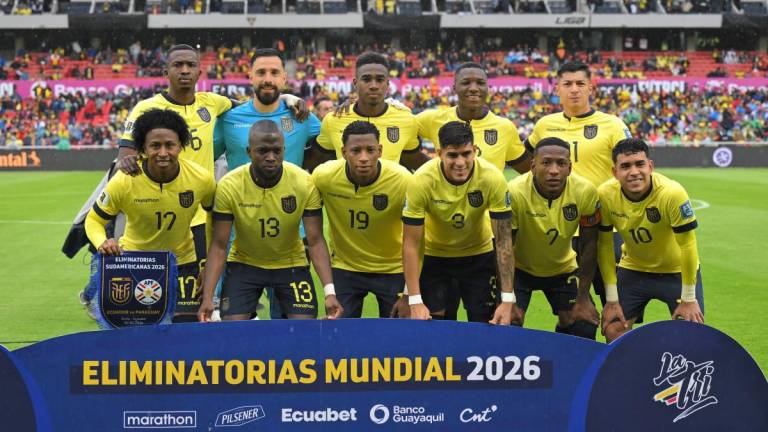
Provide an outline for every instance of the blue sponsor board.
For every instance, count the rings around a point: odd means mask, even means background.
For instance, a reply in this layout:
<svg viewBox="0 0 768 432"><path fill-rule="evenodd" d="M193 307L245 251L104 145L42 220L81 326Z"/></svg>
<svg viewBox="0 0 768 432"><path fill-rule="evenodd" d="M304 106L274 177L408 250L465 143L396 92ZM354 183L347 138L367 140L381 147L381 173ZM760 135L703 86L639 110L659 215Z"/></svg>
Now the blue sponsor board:
<svg viewBox="0 0 768 432"><path fill-rule="evenodd" d="M59 337L9 353L0 350L0 374L4 383L0 404L13 403L24 430L97 431L137 428L213 431L220 430L498 430L533 431L670 430L725 430L737 419L743 430L768 430L768 384L755 362L733 339L710 327L675 321L654 323L632 331L610 346L561 334L516 328L467 323L372 320L258 321L137 327Z"/></svg>

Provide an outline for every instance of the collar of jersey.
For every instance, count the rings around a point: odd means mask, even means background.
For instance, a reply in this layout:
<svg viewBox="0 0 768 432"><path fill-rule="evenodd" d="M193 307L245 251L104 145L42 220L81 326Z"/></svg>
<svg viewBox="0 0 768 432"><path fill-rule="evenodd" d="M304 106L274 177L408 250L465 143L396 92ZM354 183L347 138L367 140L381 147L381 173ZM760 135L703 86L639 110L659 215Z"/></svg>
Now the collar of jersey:
<svg viewBox="0 0 768 432"><path fill-rule="evenodd" d="M357 116L365 118L369 118L380 117L387 113L387 112L389 108L389 104L385 103L385 107L383 111L382 112L378 114L373 116L369 116L361 114L357 109L357 103L356 103L352 106L352 110Z"/></svg>
<svg viewBox="0 0 768 432"><path fill-rule="evenodd" d="M162 93L161 91L161 96L166 99L166 100L172 104L182 106L189 106L194 105L195 101L189 104L184 104L178 101L173 98L165 91L163 91Z"/></svg>
<svg viewBox="0 0 768 432"><path fill-rule="evenodd" d="M590 109L589 111L583 114L572 117L567 116L563 111L563 117L569 121L573 118L577 119L581 119L586 118L592 115L596 112L594 109Z"/></svg>
<svg viewBox="0 0 768 432"><path fill-rule="evenodd" d="M345 170L346 178L354 185L356 191L360 187L364 187L369 186L376 182L380 176L382 171L382 166L380 160L377 160L377 173L375 177L369 184L365 185L361 185L356 183L352 178L350 174L349 168L349 164L345 162Z"/></svg>
<svg viewBox="0 0 768 432"><path fill-rule="evenodd" d="M148 161L143 159L142 164L142 170L148 179L160 185L161 190L164 184L168 184L174 181L180 175L181 167L181 163L182 162L178 161L179 169L176 174L173 178L166 182L162 182L152 177L148 169Z"/></svg>
<svg viewBox="0 0 768 432"><path fill-rule="evenodd" d="M465 122L469 124L473 121L481 121L485 119L491 112L489 108L487 106L483 107L483 115L479 118L475 119L471 119L467 121L461 118L458 114L458 106L456 106L455 108L454 106L454 111L456 118L460 121Z"/></svg>
<svg viewBox="0 0 768 432"><path fill-rule="evenodd" d="M650 179L650 186L649 188L639 199L635 200L629 197L626 193L623 188L620 187L621 191L625 198L629 200L630 202L639 203L643 201L649 197L653 190L653 177L651 174Z"/></svg>
<svg viewBox="0 0 768 432"><path fill-rule="evenodd" d="M552 202L557 200L562 197L565 192L565 188L567 187L568 182L566 179L566 184L563 190L557 197L553 198L548 197L544 195L544 193L540 190L535 178L531 172L531 179L535 192L542 198L546 200L547 200L549 206L551 206Z"/></svg>
<svg viewBox="0 0 768 432"><path fill-rule="evenodd" d="M284 173L285 169L285 165L281 163L280 169L277 180L274 185L268 187L264 187L258 184L257 180L254 176L253 172L251 171L252 163L249 163L247 167L248 173L249 176L255 186L264 190L274 189L280 182Z"/></svg>
<svg viewBox="0 0 768 432"><path fill-rule="evenodd" d="M471 173L465 181L459 184L453 182L447 178L445 174L443 169L443 165L442 161L439 161L438 168L442 178L449 184L453 186L458 187L463 186L469 183L472 179L474 175L474 171L475 171L478 164L478 160L476 157L475 159Z"/></svg>
<svg viewBox="0 0 768 432"><path fill-rule="evenodd" d="M262 116L272 116L288 108L284 105L284 101L280 100L278 107L274 111L268 112L262 112L257 110L253 103L254 99L252 97L248 102L249 111L255 114Z"/></svg>

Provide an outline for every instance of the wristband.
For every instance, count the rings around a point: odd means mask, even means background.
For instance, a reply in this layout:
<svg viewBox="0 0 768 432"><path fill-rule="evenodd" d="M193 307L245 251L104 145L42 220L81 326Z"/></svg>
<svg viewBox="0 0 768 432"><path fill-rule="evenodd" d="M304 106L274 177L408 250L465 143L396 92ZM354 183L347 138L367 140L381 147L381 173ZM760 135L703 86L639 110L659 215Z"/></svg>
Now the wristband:
<svg viewBox="0 0 768 432"><path fill-rule="evenodd" d="M501 299L502 303L514 303L516 302L516 298L514 292L502 292L501 295Z"/></svg>
<svg viewBox="0 0 768 432"><path fill-rule="evenodd" d="M695 285L683 285L682 287L682 291L681 300L684 302L695 302L696 300L695 289Z"/></svg>
<svg viewBox="0 0 768 432"><path fill-rule="evenodd" d="M421 295L409 295L408 300L410 306L419 304L423 304L422 297Z"/></svg>
<svg viewBox="0 0 768 432"><path fill-rule="evenodd" d="M616 284L605 284L606 303L607 302L615 303L619 301L618 295L617 286Z"/></svg>
<svg viewBox="0 0 768 432"><path fill-rule="evenodd" d="M324 294L326 297L331 295L335 295L336 294L335 289L335 287L333 283L329 283L325 285L323 289L324 290Z"/></svg>

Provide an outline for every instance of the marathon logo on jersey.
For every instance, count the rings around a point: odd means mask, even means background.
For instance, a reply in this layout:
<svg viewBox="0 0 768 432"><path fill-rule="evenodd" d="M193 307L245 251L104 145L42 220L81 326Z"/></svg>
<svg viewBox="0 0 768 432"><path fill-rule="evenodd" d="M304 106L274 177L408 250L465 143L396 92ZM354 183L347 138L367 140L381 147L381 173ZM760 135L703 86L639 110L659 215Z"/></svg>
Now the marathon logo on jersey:
<svg viewBox="0 0 768 432"><path fill-rule="evenodd" d="M646 209L646 215L648 220L652 223L656 223L660 222L661 218L660 212L658 208L656 207L649 207L647 208Z"/></svg>
<svg viewBox="0 0 768 432"><path fill-rule="evenodd" d="M482 193L483 192L479 190L475 190L468 193L467 197L468 197L469 204L473 207L478 208L482 206L484 201Z"/></svg>
<svg viewBox="0 0 768 432"><path fill-rule="evenodd" d="M281 202L283 211L289 214L290 214L296 211L297 207L297 201L295 196L291 195L291 196L281 198Z"/></svg>
<svg viewBox="0 0 768 432"><path fill-rule="evenodd" d="M718 403L718 398L710 394L715 367L713 360L697 363L688 360L685 356L679 354L674 356L670 352L665 352L660 359L661 365L659 375L653 379L653 384L658 387L667 387L653 396L653 400L669 406L673 405L682 412L673 419L673 424L707 407Z"/></svg>
<svg viewBox="0 0 768 432"><path fill-rule="evenodd" d="M288 117L281 117L280 121L281 125L282 128L284 132L288 133L292 132L294 128L294 124L292 119Z"/></svg>
<svg viewBox="0 0 768 432"><path fill-rule="evenodd" d="M128 277L113 277L110 281L110 295L109 297L111 302L121 306L126 304L131 300L132 286L132 278Z"/></svg>
<svg viewBox="0 0 768 432"><path fill-rule="evenodd" d="M498 140L498 131L494 129L489 129L484 131L484 138L486 143L491 146L496 144Z"/></svg>
<svg viewBox="0 0 768 432"><path fill-rule="evenodd" d="M180 205L184 208L188 208L192 206L194 202L194 192L191 190L187 190L187 191L179 193L179 201Z"/></svg>
<svg viewBox="0 0 768 432"><path fill-rule="evenodd" d="M387 208L388 204L388 196L385 194L374 194L373 197L373 206L376 210L381 211Z"/></svg>
<svg viewBox="0 0 768 432"><path fill-rule="evenodd" d="M686 219L690 218L694 216L694 211L690 201L687 201L681 205L680 208L681 218Z"/></svg>
<svg viewBox="0 0 768 432"><path fill-rule="evenodd" d="M398 141L399 141L400 135L399 127L393 126L395 127L387 127L387 137L390 142L394 143Z"/></svg>
<svg viewBox="0 0 768 432"><path fill-rule="evenodd" d="M197 112L199 116L203 121L207 123L211 121L211 115L207 108L203 107L199 109L198 108Z"/></svg>
<svg viewBox="0 0 768 432"><path fill-rule="evenodd" d="M575 221L578 216L578 209L576 205L576 204L571 203L563 207L562 210L564 218L568 221Z"/></svg>
<svg viewBox="0 0 768 432"><path fill-rule="evenodd" d="M586 125L583 130L583 134L586 139L592 139L596 137L598 132L598 126L596 125Z"/></svg>

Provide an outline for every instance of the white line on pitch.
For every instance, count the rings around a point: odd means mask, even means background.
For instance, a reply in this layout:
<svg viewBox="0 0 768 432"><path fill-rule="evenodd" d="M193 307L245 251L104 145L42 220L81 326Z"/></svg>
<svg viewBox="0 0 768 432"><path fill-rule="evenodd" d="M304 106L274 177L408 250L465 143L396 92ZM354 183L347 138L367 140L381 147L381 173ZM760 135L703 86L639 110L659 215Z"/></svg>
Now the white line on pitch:
<svg viewBox="0 0 768 432"><path fill-rule="evenodd" d="M26 220L0 220L0 224L31 224L54 225L71 225L73 222L61 221L48 221Z"/></svg>
<svg viewBox="0 0 768 432"><path fill-rule="evenodd" d="M705 209L711 207L709 203L703 200L691 199L690 201L692 202L694 210L698 210Z"/></svg>

